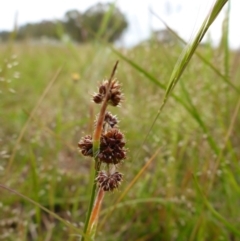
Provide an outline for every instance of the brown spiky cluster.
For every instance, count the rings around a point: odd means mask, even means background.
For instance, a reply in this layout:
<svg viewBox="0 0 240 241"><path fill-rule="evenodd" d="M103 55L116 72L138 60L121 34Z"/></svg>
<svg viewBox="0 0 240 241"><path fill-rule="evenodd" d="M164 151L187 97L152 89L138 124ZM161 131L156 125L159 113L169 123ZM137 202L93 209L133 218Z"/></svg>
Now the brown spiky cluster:
<svg viewBox="0 0 240 241"><path fill-rule="evenodd" d="M110 129L107 133L102 135L100 145L100 152L98 156L101 162L103 162L107 164L117 164L122 160L126 158L126 151L124 148L125 144L124 135L117 129Z"/></svg>
<svg viewBox="0 0 240 241"><path fill-rule="evenodd" d="M115 106L119 106L123 99L123 95L121 92L121 87L117 80L113 80L110 85L107 101L110 105ZM93 96L93 101L98 104L102 103L102 102L105 97L107 93L108 83L108 81L103 81L101 85L100 85L98 89L98 93L95 93Z"/></svg>
<svg viewBox="0 0 240 241"><path fill-rule="evenodd" d="M112 115L110 112L106 112L103 125L103 129L105 129L109 127L114 128L112 127L116 127L118 123L118 119L117 119L116 115ZM99 117L99 115L97 115L96 120L94 121L94 125L96 128L97 121Z"/></svg>
<svg viewBox="0 0 240 241"><path fill-rule="evenodd" d="M93 146L92 137L89 135L88 135L84 137L78 142L78 146L81 152L84 156L91 156L92 158L93 154Z"/></svg>
<svg viewBox="0 0 240 241"><path fill-rule="evenodd" d="M118 129L112 128L114 129L109 129L109 131L104 134L102 134L100 141L100 150L97 156L101 162L108 164L117 164L121 162L121 160L125 159L126 157L126 149L124 148L125 144L124 136ZM93 156L93 148L92 137L88 135L87 135L79 141L78 146L80 149L81 153L85 156Z"/></svg>
<svg viewBox="0 0 240 241"><path fill-rule="evenodd" d="M113 191L113 190L118 188L121 183L123 179L123 174L122 174L118 172L114 172L113 174L109 174L103 171L100 171L96 179L97 182L99 187L103 189L105 191Z"/></svg>
<svg viewBox="0 0 240 241"><path fill-rule="evenodd" d="M118 120L116 116L113 115L109 112L108 111L105 115L105 123L106 123L112 128L113 128L118 124Z"/></svg>
<svg viewBox="0 0 240 241"><path fill-rule="evenodd" d="M121 163L126 157L127 151L125 147L126 142L123 134L118 128L118 121L117 117L106 110L108 104L115 106L119 106L123 98L123 94L121 93L121 89L119 83L114 79L110 84L108 95L107 94L109 82L104 80L98 89L98 93L93 95L93 101L98 104L102 103L102 110L106 113L101 112L98 116L94 126L95 130L94 134L98 133L98 136L95 135L96 142L100 141L96 155L93 152L93 139L89 134L81 139L78 144L81 153L86 156L94 157L95 162L100 165L96 165L96 170L98 171L98 175L96 179L99 187L105 191L112 191L119 186L122 180L122 174L118 172L111 173L110 168L115 169L117 164ZM100 170L102 163L106 164L107 172ZM99 126L97 123L102 123L103 120L103 124ZM103 101L106 97L107 102Z"/></svg>

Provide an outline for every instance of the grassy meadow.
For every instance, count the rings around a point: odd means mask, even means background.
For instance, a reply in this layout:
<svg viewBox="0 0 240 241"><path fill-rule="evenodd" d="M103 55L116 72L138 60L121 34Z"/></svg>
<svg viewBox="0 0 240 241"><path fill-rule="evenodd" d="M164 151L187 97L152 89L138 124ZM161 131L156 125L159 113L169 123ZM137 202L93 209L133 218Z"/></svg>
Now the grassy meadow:
<svg viewBox="0 0 240 241"><path fill-rule="evenodd" d="M91 191L94 164L91 158L84 157L78 152L77 143L82 137L92 133L95 118L100 108L91 101L91 96L97 89L102 80L108 78L116 60L120 60L116 75L117 79L121 82L125 98L120 108L110 108L111 112L117 115L120 120L120 127L127 141L128 157L118 169L124 174L124 180L118 191L106 194L100 214L96 240L181 241L235 241L240 240L240 151L239 147L240 139L240 87L239 52L230 50L224 41L217 49L208 44L199 46L176 86L171 92L165 106L161 108L169 81L175 65L184 48L182 44L149 41L130 49L114 49L109 45L95 43L83 45L65 44L54 45L32 44L27 42L0 44L0 69L0 181L0 240L13 241L25 241L36 240L51 241L64 240L73 241L78 240L82 232Z"/></svg>

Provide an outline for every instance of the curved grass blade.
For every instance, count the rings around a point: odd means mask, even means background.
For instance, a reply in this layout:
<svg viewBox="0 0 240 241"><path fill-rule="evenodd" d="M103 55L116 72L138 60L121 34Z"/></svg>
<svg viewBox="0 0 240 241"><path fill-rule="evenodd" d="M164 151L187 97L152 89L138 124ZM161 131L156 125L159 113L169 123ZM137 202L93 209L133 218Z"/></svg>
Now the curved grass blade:
<svg viewBox="0 0 240 241"><path fill-rule="evenodd" d="M220 72L212 63L203 56L202 55L197 49L194 54L200 59L208 66L226 83L234 90L238 93L240 94L240 89L231 82L228 77L230 75L226 73L229 73L228 67L226 67L226 62L229 62L229 60L227 57L228 60L224 59L225 60L225 75ZM183 43L186 44L188 43L178 35L165 21L152 10L150 10L151 13L164 24L167 30L175 37ZM227 50L225 49L225 51L229 51ZM224 45L225 47L227 46L225 45ZM226 52L225 55L226 57Z"/></svg>
<svg viewBox="0 0 240 241"><path fill-rule="evenodd" d="M0 184L0 188L4 189L16 195L17 195L25 200L41 209L47 213L52 216L56 219L61 222L65 225L71 229L75 231L79 234L83 235L83 231L80 230L73 225L67 221L66 221L58 215L57 214L42 206L42 205L26 196L22 194L17 191L10 188L4 185Z"/></svg>
<svg viewBox="0 0 240 241"><path fill-rule="evenodd" d="M119 57L128 63L134 68L144 75L145 76L152 82L162 89L166 89L167 88L152 75L147 71L140 66L135 62L122 54L117 50L114 48L110 46L111 50ZM200 115L196 113L196 109L194 110L191 105L191 107L190 107L179 97L174 94L172 94L172 97L186 109L188 113L192 116L202 129L204 133L209 133L206 126L205 126L203 121L201 120ZM144 144L148 137L160 114L161 110L159 109L156 116L152 122L152 123L147 133L143 142ZM215 142L214 144L214 140L210 138L210 142L208 138L208 140L211 147L217 152L217 148Z"/></svg>
<svg viewBox="0 0 240 241"><path fill-rule="evenodd" d="M221 1L217 0L219 1L216 1L210 13L205 19L199 30L196 35L192 42L186 48L180 57L176 64L174 68L171 76L169 82L165 95L163 102L163 106L164 105L170 94L179 80L181 76L188 64L193 55L194 54L197 47L211 25L215 20L218 15L228 0Z"/></svg>

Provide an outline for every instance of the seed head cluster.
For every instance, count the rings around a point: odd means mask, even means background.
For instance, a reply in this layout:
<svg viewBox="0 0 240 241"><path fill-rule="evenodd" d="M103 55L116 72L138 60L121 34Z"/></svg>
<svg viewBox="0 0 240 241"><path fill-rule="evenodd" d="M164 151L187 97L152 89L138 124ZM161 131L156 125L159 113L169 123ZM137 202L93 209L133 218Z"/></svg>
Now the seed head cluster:
<svg viewBox="0 0 240 241"><path fill-rule="evenodd" d="M121 183L123 179L123 175L122 174L118 172L114 172L113 174L106 173L105 171L100 171L96 179L97 182L99 187L103 189L105 191L113 191L113 190L118 188Z"/></svg>
<svg viewBox="0 0 240 241"><path fill-rule="evenodd" d="M117 164L121 162L121 160L125 159L126 157L126 150L124 149L125 143L124 137L122 133L117 129L110 129L107 133L102 135L100 145L100 152L98 156L101 162L103 162L107 164Z"/></svg>
<svg viewBox="0 0 240 241"><path fill-rule="evenodd" d="M93 145L94 145L92 136L88 135L84 137L79 141L78 146L81 153L86 156L94 157L95 161L100 163L99 168L103 162L105 165L106 163L107 171L99 170L97 176L95 180L98 184L98 187L105 191L112 191L118 188L122 180L123 175L118 172L110 173L109 169L111 165L115 166L123 161L126 157L127 151L125 147L126 142L123 133L119 130L118 125L118 120L116 116L107 111L105 111L103 120L102 131L99 129L101 132L99 148L97 154L93 156ZM121 91L121 87L118 81L114 80L111 82L107 81L103 81L99 87L98 92L93 95L93 101L97 104L104 104L115 106L119 106L123 99L123 95ZM99 118L101 118L100 114L99 114L95 123L94 127L97 128L97 123ZM107 101L103 102L105 98Z"/></svg>
<svg viewBox="0 0 240 241"><path fill-rule="evenodd" d="M97 156L102 163L111 164L115 164L115 165L119 163L123 160L126 159L126 155L125 142L124 136L118 129L112 128L114 129L110 129L104 134L102 134L100 141L100 150ZM88 135L84 137L79 141L78 146L81 152L84 156L88 156L93 157L93 145L92 136Z"/></svg>
<svg viewBox="0 0 240 241"><path fill-rule="evenodd" d="M79 141L78 146L81 152L84 156L91 156L92 158L93 154L93 146L92 137L89 135L88 135L84 137Z"/></svg>
<svg viewBox="0 0 240 241"><path fill-rule="evenodd" d="M106 128L110 127L112 128L117 127L118 122L119 122L116 116L117 115L113 115L109 112L106 112L104 119L103 128L104 129L108 129ZM96 127L97 121L99 117L99 116L98 114L94 123L95 128Z"/></svg>
<svg viewBox="0 0 240 241"><path fill-rule="evenodd" d="M117 80L115 80L110 83L109 92L107 98L107 102L113 106L119 106L123 99L123 95L121 92L121 87ZM98 104L102 103L107 93L108 85L108 81L103 81L101 85L100 85L98 89L98 93L95 93L93 96L93 101Z"/></svg>
<svg viewBox="0 0 240 241"><path fill-rule="evenodd" d="M118 120L116 116L113 115L109 112L108 111L105 115L105 123L107 124L112 128L113 128L118 124Z"/></svg>

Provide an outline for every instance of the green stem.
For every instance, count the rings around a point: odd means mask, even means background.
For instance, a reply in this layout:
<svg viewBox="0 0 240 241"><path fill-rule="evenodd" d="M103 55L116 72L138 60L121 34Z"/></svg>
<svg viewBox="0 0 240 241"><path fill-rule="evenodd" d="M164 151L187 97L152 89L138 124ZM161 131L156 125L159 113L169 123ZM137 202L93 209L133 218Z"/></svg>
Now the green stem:
<svg viewBox="0 0 240 241"><path fill-rule="evenodd" d="M86 234L88 227L89 222L92 210L95 198L95 195L97 184L95 181L96 176L97 178L98 170L95 169L94 181L93 184L91 194L91 198L89 204L87 215L85 222L84 230L84 234ZM85 239L83 236L82 241L86 240Z"/></svg>
<svg viewBox="0 0 240 241"><path fill-rule="evenodd" d="M100 169L101 164L98 159L98 154L100 150L100 140L106 111L108 103L108 97L111 85L111 82L114 76L118 63L118 61L117 61L112 71L111 76L110 76L107 90L106 95L101 107L95 130L93 136L93 156L95 163L95 170L94 179L92 180L93 184L92 188L90 201L84 227L84 233L86 236L88 230L89 222L93 207L95 198L97 184L95 181L96 178ZM86 240L85 239L85 236L83 236L82 241Z"/></svg>
<svg viewBox="0 0 240 241"><path fill-rule="evenodd" d="M99 216L99 211L100 213L102 203L103 201L104 195L105 193L103 189L99 188L95 201L90 218L88 227L87 234L89 234L90 238L93 240L96 232L97 224Z"/></svg>

